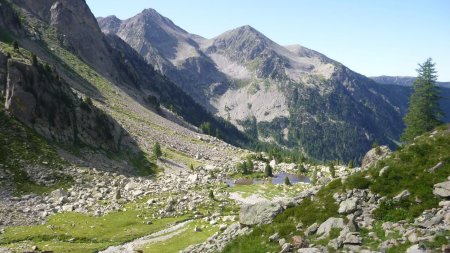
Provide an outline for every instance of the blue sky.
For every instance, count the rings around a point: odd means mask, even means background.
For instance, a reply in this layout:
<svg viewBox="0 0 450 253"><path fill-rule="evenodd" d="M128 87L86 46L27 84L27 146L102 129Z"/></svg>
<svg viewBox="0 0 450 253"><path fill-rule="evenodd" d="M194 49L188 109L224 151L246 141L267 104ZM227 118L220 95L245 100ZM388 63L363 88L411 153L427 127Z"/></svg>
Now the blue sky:
<svg viewBox="0 0 450 253"><path fill-rule="evenodd" d="M225 31L244 25L252 26L276 42L283 45L299 44L320 52L360 73L368 76L383 75L404 75L415 76L417 65L431 56L436 63L440 81L450 81L450 0L444 0L276 0L232 0L222 1L199 0L86 0L95 16L107 16L113 14L124 20L148 8L153 8L187 31L210 39Z"/></svg>

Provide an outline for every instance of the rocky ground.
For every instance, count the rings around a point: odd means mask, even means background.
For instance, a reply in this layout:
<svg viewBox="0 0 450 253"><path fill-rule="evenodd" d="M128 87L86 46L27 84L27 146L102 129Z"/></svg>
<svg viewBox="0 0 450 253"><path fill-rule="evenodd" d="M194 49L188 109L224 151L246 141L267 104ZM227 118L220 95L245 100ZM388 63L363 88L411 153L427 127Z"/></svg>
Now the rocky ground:
<svg viewBox="0 0 450 253"><path fill-rule="evenodd" d="M131 203L152 211L152 215L145 217L144 222L150 224L154 221L166 217L181 217L185 215L191 215L187 221L175 224L125 244L107 248L104 252L137 252L139 248L175 238L188 232L186 225L193 221L200 221L206 224L217 227L217 231L201 243L189 246L181 252L220 252L229 243L238 237L250 234L255 226L271 223L274 217L290 207L297 206L305 199L315 198L320 189L332 180L330 168L326 166L315 166L305 165L310 175L316 176L316 185L307 185L301 192L289 195L283 195L283 191L279 191L279 197L268 198L255 192L250 198L242 197L239 192L231 193L224 183L237 169L230 163L225 167L219 167L208 164L208 160L198 157L206 165L190 170L169 159L161 159L158 163L165 171L153 177L137 177L90 167L70 166L63 170L73 179L73 184L67 189L60 188L43 195L33 194L15 196L5 187L1 190L0 209L0 233L5 233L5 228L22 225L45 224L48 218L57 213L76 212L101 217L109 213L119 212L129 208ZM377 223L372 214L386 198L374 193L367 189L350 189L344 192L336 192L332 197L338 207L338 216L329 218L322 223L315 223L307 227L300 223L295 226L305 235L283 237L276 233L267 238L261 238L269 242L279 242L281 252L328 252L332 249L339 252L388 252L391 248L407 243L411 245L406 252L432 252L425 250L423 245L435 239L437 235L450 230L450 176L448 180L434 185L434 194L442 198L439 207L425 211L411 223L406 221ZM336 166L335 171L336 177L345 181L354 173L368 169L364 167L350 170L344 166ZM286 172L294 173L299 170L295 164L274 164L274 173ZM389 152L382 148L383 152L369 152L365 159L365 163L374 163L381 157L390 156ZM393 197L393 201L400 201L409 196L410 192L406 190ZM372 251L363 246L363 240L378 245L379 251ZM240 206L240 212L220 213L228 206ZM255 172L263 171L263 164L255 161ZM314 244L318 240L329 240L326 246ZM196 227L193 232L202 231L206 226ZM340 231L335 238L329 239L336 231ZM211 201L210 191L213 192L215 200ZM0 252L10 252L5 247ZM385 173L386 169L382 169L379 174ZM204 209L209 205L213 209ZM443 246L443 252L448 249Z"/></svg>

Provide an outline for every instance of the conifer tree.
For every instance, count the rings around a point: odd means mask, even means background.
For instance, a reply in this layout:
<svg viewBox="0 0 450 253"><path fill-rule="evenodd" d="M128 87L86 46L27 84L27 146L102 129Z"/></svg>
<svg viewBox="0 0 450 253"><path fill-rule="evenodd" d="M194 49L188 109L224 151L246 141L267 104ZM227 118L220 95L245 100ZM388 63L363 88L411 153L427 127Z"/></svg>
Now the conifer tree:
<svg viewBox="0 0 450 253"><path fill-rule="evenodd" d="M289 181L289 177L286 176L284 182L284 184L290 186L291 184L290 179Z"/></svg>
<svg viewBox="0 0 450 253"><path fill-rule="evenodd" d="M153 147L153 155L157 158L155 159L159 159L162 155L161 147L160 146L159 142L156 142Z"/></svg>
<svg viewBox="0 0 450 253"><path fill-rule="evenodd" d="M271 177L273 176L273 172L272 168L269 163L266 163L265 168L265 176L267 177Z"/></svg>
<svg viewBox="0 0 450 253"><path fill-rule="evenodd" d="M400 139L407 142L412 140L417 136L431 130L442 123L440 120L443 114L439 104L440 95L438 86L436 85L437 77L437 73L435 69L435 64L430 57L423 64L419 64L419 68L417 70L418 76L413 85L414 90L410 98L408 112L403 119L406 127Z"/></svg>

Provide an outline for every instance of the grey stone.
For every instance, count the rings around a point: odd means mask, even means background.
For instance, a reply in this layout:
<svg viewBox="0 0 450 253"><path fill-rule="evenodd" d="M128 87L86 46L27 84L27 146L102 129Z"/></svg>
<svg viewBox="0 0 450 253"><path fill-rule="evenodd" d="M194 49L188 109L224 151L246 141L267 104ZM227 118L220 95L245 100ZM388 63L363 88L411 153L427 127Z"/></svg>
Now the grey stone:
<svg viewBox="0 0 450 253"><path fill-rule="evenodd" d="M302 248L297 251L299 253L322 253L322 251L320 249L316 248Z"/></svg>
<svg viewBox="0 0 450 253"><path fill-rule="evenodd" d="M336 218L332 217L328 219L320 225L317 231L317 234L320 236L325 236L325 237L329 236L331 229L336 228L340 229L344 228L344 220L341 218Z"/></svg>
<svg viewBox="0 0 450 253"><path fill-rule="evenodd" d="M274 242L278 241L280 238L279 234L277 233L274 234L269 237L269 241Z"/></svg>
<svg viewBox="0 0 450 253"><path fill-rule="evenodd" d="M379 175L380 177L384 175L387 171L389 168L389 166L386 166L384 167L380 170Z"/></svg>
<svg viewBox="0 0 450 253"><path fill-rule="evenodd" d="M313 224L306 229L304 233L307 237L308 236L312 235L316 233L318 228L319 228L319 225L316 223Z"/></svg>
<svg viewBox="0 0 450 253"><path fill-rule="evenodd" d="M356 199L351 198L353 199L348 199L344 201L342 201L339 207L338 213L341 214L346 214L353 213L357 208L357 203Z"/></svg>
<svg viewBox="0 0 450 253"><path fill-rule="evenodd" d="M406 250L406 253L423 253L427 252L423 249L417 244L413 245Z"/></svg>
<svg viewBox="0 0 450 253"><path fill-rule="evenodd" d="M358 245L362 244L362 238L361 238L359 233L357 232L350 232L345 235L345 239L343 243L346 244Z"/></svg>
<svg viewBox="0 0 450 253"><path fill-rule="evenodd" d="M450 196L450 181L445 181L447 182L442 182L434 185L433 194L443 198L449 198Z"/></svg>
<svg viewBox="0 0 450 253"><path fill-rule="evenodd" d="M443 162L440 162L428 170L429 172L434 173L436 170L441 168L444 164Z"/></svg>
<svg viewBox="0 0 450 253"><path fill-rule="evenodd" d="M409 191L408 190L404 190L401 192L392 199L395 201L400 201L407 198L411 195Z"/></svg>
<svg viewBox="0 0 450 253"><path fill-rule="evenodd" d="M290 252L291 248L292 247L290 243L284 243L282 246L282 248L280 252L281 253L286 253Z"/></svg>
<svg viewBox="0 0 450 253"><path fill-rule="evenodd" d="M363 159L362 164L362 168L366 168L370 167L374 165L380 160L384 159L387 156L393 152L386 146L379 146L381 147L371 149L369 152L367 152Z"/></svg>
<svg viewBox="0 0 450 253"><path fill-rule="evenodd" d="M250 225L267 224L271 222L275 216L281 212L283 208L279 204L275 203L267 202L261 202L251 205L245 205L241 207L240 214L240 223L244 225Z"/></svg>

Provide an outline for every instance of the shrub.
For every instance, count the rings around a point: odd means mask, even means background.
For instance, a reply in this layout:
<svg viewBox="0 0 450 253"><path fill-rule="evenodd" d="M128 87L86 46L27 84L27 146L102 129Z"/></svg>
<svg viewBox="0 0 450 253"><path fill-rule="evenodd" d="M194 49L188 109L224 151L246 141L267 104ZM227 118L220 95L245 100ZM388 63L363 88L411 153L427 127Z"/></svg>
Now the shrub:
<svg viewBox="0 0 450 253"><path fill-rule="evenodd" d="M153 154L156 159L159 159L162 155L161 147L159 143L160 142L156 142L153 147Z"/></svg>
<svg viewBox="0 0 450 253"><path fill-rule="evenodd" d="M366 177L365 179L365 174L364 174L360 172L354 174L349 177L348 178L346 182L346 188L349 189L366 189L370 186L370 182Z"/></svg>
<svg viewBox="0 0 450 253"><path fill-rule="evenodd" d="M265 168L265 176L268 177L272 177L273 175L272 166L271 168L270 164L266 163Z"/></svg>

